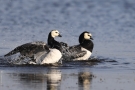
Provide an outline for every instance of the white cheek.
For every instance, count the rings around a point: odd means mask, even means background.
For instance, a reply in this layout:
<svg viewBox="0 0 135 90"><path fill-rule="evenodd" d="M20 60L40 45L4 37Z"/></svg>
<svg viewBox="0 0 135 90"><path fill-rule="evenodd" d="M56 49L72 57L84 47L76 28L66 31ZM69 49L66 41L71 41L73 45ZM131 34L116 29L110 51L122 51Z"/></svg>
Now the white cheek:
<svg viewBox="0 0 135 90"><path fill-rule="evenodd" d="M85 35L84 37L85 39L89 39L91 38L87 35Z"/></svg>
<svg viewBox="0 0 135 90"><path fill-rule="evenodd" d="M55 35L58 36L60 34L58 33Z"/></svg>
<svg viewBox="0 0 135 90"><path fill-rule="evenodd" d="M53 32L52 31L51 35L53 38L56 37L55 33Z"/></svg>

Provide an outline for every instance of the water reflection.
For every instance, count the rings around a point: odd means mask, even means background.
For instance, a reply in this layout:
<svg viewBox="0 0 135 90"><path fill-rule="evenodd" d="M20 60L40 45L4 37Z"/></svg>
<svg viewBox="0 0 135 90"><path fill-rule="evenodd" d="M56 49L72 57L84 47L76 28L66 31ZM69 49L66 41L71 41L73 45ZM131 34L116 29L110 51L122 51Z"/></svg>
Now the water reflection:
<svg viewBox="0 0 135 90"><path fill-rule="evenodd" d="M24 87L22 88L29 88L31 90L41 89L44 90L59 90L61 79L61 71L56 69L52 69L50 70L46 73L11 73L9 74L10 78L12 78L15 82L16 83L22 83L20 84Z"/></svg>
<svg viewBox="0 0 135 90"><path fill-rule="evenodd" d="M78 78L79 90L90 90L90 86L92 82L93 77L94 77L92 73L88 72L81 72L78 74Z"/></svg>
<svg viewBox="0 0 135 90"><path fill-rule="evenodd" d="M40 67L42 68L33 69L35 68L26 68L28 69L25 71L22 70L25 68L22 68L16 71L17 70L1 71L0 74L0 90L8 90L8 88L15 89L19 88L18 90L37 90L68 90L72 88L72 89L77 90L90 90L91 88L92 82L94 78L94 76L89 70L87 71L82 71L74 69L57 69L47 68L49 69L42 67L44 68ZM32 71L30 70L32 69Z"/></svg>
<svg viewBox="0 0 135 90"><path fill-rule="evenodd" d="M62 76L60 71L54 70L52 70L48 72L47 77L47 90L60 90L60 89L59 86L60 88L61 77L62 79L61 75Z"/></svg>

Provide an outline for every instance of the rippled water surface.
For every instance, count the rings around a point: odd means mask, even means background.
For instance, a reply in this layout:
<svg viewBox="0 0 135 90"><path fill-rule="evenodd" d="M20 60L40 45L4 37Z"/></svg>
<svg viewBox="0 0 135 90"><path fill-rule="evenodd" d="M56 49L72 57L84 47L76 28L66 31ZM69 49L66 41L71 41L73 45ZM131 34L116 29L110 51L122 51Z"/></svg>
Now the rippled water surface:
<svg viewBox="0 0 135 90"><path fill-rule="evenodd" d="M14 89L23 90L35 90L39 89L46 90L98 90L135 90L134 82L135 83L135 0L39 0L0 0L0 90L16 90ZM7 64L7 62L3 57L4 53L5 54L19 45L30 42L35 41L47 41L48 33L53 29L58 29L61 33L63 37L61 38L55 38L59 41L62 41L72 45L78 44L78 35L84 31L88 31L92 33L94 40L94 49L92 55L93 61L69 62L64 62L63 65L57 66L29 66L25 65L21 66L17 66Z"/></svg>

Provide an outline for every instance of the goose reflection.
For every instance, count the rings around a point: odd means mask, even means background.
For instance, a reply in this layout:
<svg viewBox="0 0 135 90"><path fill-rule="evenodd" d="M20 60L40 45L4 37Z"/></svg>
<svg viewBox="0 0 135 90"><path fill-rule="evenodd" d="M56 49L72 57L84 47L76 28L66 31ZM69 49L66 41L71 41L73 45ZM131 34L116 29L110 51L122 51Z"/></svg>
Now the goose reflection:
<svg viewBox="0 0 135 90"><path fill-rule="evenodd" d="M90 90L90 86L93 78L95 76L89 72L81 72L78 74L78 78L79 90Z"/></svg>
<svg viewBox="0 0 135 90"><path fill-rule="evenodd" d="M11 76L13 80L17 83L21 83L21 85L27 88L30 88L30 90L37 90L35 89L44 90L59 90L61 79L62 75L61 77L61 71L56 69L49 69L51 70L47 70L49 71L45 73L14 73L10 74L10 78ZM16 78L17 77L19 78Z"/></svg>
<svg viewBox="0 0 135 90"><path fill-rule="evenodd" d="M61 78L61 72L56 70L52 70L48 72L47 77L47 90L59 90L60 88L59 89L60 85L59 87L61 80L62 76Z"/></svg>

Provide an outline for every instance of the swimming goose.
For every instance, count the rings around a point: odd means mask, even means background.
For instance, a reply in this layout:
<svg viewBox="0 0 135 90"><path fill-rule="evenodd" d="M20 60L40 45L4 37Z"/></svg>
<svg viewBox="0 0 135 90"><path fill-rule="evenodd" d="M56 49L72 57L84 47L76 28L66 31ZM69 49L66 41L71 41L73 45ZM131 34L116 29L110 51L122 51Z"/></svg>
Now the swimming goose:
<svg viewBox="0 0 135 90"><path fill-rule="evenodd" d="M37 60L37 63L40 64L50 64L58 62L61 58L62 56L62 45L65 44L63 45L67 44L65 43L62 42L62 43L55 40L54 37L58 36L61 37L61 36L57 30L54 31L56 32L50 32L48 36L48 45L51 47L47 53L42 55L41 58L42 59Z"/></svg>
<svg viewBox="0 0 135 90"><path fill-rule="evenodd" d="M70 55L73 60L89 60L87 59L91 56L94 45L92 41L90 40L93 40L92 35L90 32L84 31L84 32L80 34L79 39L79 43L81 44L78 45L70 46L68 51L69 51L71 55Z"/></svg>
<svg viewBox="0 0 135 90"><path fill-rule="evenodd" d="M40 59L43 59L46 55L46 53L49 53L48 55L50 55L49 51L50 52L54 52L53 53L59 50L60 52L61 50L61 45L66 45L66 43L60 42L60 43L53 39L58 36L58 37L62 37L59 32L58 30L53 30L49 33L48 38L48 45L44 42L40 41L32 42L21 45L17 47L16 48L5 55L3 56L10 56L14 54L19 53L23 56L29 57L30 58L36 60L37 63Z"/></svg>

